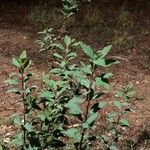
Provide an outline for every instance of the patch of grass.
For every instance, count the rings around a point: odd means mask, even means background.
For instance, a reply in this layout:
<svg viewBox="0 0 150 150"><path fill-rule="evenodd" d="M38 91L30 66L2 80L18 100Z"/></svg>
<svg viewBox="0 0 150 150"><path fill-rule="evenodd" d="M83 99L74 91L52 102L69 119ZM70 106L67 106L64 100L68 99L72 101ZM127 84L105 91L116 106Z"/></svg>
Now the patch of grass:
<svg viewBox="0 0 150 150"><path fill-rule="evenodd" d="M132 18L130 15L129 11L127 11L123 8L121 8L119 12L118 17L117 16L114 22L114 26L113 33L114 33L113 40L114 41L113 44L114 44L116 49L120 51L130 49L134 46L134 28L135 28L133 19Z"/></svg>
<svg viewBox="0 0 150 150"><path fill-rule="evenodd" d="M134 23L130 15L129 11L127 11L123 8L121 8L119 12L119 14L117 18L116 19L115 24L116 22L116 27L120 28L120 29L128 31L132 31L134 26Z"/></svg>
<svg viewBox="0 0 150 150"><path fill-rule="evenodd" d="M46 4L45 5L35 6L32 8L28 15L28 18L31 23L35 25L42 26L40 25L46 26L50 26L54 28L60 28L62 25L64 21L64 16L60 11L58 8L53 8L48 6L50 5ZM74 17L72 17L70 18L69 19L67 23L67 26L71 27L74 23Z"/></svg>
<svg viewBox="0 0 150 150"><path fill-rule="evenodd" d="M99 40L98 40L101 45L102 45L107 42L108 42L109 45L110 43L114 44L116 50L118 50L118 51L132 48L134 45L134 36L135 24L131 16L130 15L129 11L125 10L125 8L123 7L119 10L116 16L117 17L113 16L115 18L110 18L106 20L104 17L105 15L106 17L106 11L101 11L101 9L97 7L93 8L95 9L91 8L87 13L84 18L83 22L85 29L91 32L98 32L100 36Z"/></svg>
<svg viewBox="0 0 150 150"><path fill-rule="evenodd" d="M84 27L88 29L93 31L94 30L95 31L100 30L104 28L105 28L106 25L103 19L102 12L99 10L101 9L95 8L90 11L88 11L84 18L83 25L84 23Z"/></svg>
<svg viewBox="0 0 150 150"><path fill-rule="evenodd" d="M117 49L120 53L123 49L123 51L126 50L133 48L134 44L134 36L130 35L126 32L123 32L119 33L119 31L116 31L114 36L113 39L114 42L113 43L115 47L115 49Z"/></svg>

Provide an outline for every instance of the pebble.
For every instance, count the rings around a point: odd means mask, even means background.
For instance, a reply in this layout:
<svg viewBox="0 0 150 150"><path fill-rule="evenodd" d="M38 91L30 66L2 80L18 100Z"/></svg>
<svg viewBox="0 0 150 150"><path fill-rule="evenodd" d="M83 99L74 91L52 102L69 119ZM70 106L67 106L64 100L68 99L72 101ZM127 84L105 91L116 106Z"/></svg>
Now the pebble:
<svg viewBox="0 0 150 150"><path fill-rule="evenodd" d="M5 143L9 143L10 142L10 138L6 138L2 141Z"/></svg>

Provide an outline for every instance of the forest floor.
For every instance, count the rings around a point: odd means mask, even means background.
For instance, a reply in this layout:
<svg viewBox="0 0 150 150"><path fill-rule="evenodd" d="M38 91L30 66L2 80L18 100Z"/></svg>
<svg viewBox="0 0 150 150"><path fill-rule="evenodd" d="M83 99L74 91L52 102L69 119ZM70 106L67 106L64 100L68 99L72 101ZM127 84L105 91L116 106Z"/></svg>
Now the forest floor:
<svg viewBox="0 0 150 150"><path fill-rule="evenodd" d="M17 97L11 94L7 94L7 88L4 82L8 77L9 74L14 71L14 69L11 64L11 60L13 55L18 55L24 48L28 53L33 61L33 65L32 65L31 69L34 73L39 75L37 77L36 75L37 81L40 76L45 70L50 63L48 60L45 60L45 55L37 54L38 48L36 47L34 42L37 38L36 32L34 32L32 27L25 23L20 21L21 16L17 15L15 11L8 11L0 15L0 135L6 138L13 134L14 132L13 126L9 122L9 118L13 113L17 112L21 112L21 105L18 101ZM112 67L111 70L114 75L114 79L113 83L117 84L117 87L121 87L128 83L132 83L134 86L137 94L135 99L133 103L133 107L134 111L129 117L134 130L133 135L133 139L137 138L135 133L139 133L139 129L143 128L143 133L147 132L149 134L144 138L150 138L150 77L150 35L145 35L138 41L138 45L132 49L131 48L129 54L119 53L119 54L115 52L110 55L116 56L122 58L119 65ZM95 42L95 35L89 35L87 36L83 33L78 33L78 35L74 35L79 39L81 39L77 37L83 37L82 40L86 37L85 41L90 41L90 44L94 46L99 44ZM148 150L150 149L150 143L145 142L147 149ZM142 47L145 47L147 50L144 51Z"/></svg>

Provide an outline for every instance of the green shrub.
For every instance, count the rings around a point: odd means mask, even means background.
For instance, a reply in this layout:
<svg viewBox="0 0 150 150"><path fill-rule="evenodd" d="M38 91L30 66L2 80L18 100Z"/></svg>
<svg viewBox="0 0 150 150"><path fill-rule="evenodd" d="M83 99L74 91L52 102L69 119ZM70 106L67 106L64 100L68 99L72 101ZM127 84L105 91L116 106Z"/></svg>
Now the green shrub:
<svg viewBox="0 0 150 150"><path fill-rule="evenodd" d="M113 74L109 72L97 74L97 69L108 67L116 63L114 60L107 59L106 57L112 47L111 45L95 52L93 49L82 42L76 42L75 39L71 39L69 36L65 36L62 42L55 41L50 43L48 50L51 50L54 60L54 64L48 75L43 76L43 81L45 85L45 88L35 96L31 95L35 88L28 85L33 74L25 72L31 62L27 57L25 51L18 57L14 57L12 62L19 72L6 82L15 86L16 87L9 91L21 95L24 108L23 115L19 117L16 113L12 118L15 124L20 126L21 132L15 136L12 142L16 146L26 150L29 149L41 150L48 149L70 149L87 150L93 148L96 142L98 142L100 148L107 149L117 149L118 143L123 139L124 129L130 127L129 123L126 119L126 113L131 110L128 101L132 94L130 87L124 91L117 91L116 95L117 97L114 101L114 110L110 110L106 118L106 127L102 129L98 128L97 122L102 116L100 115L103 108L107 107L107 101L103 99L103 95L108 94L110 88L109 79ZM73 63L77 57L76 48L83 50L83 51L87 57L87 62L85 63L81 61L77 64ZM101 88L101 90L97 89Z"/></svg>

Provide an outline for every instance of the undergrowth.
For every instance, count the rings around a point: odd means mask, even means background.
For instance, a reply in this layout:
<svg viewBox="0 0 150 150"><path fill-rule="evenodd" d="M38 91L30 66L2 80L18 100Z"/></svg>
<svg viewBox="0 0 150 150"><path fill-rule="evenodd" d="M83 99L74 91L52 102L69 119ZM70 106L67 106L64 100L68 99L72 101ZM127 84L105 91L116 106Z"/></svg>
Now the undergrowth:
<svg viewBox="0 0 150 150"><path fill-rule="evenodd" d="M49 74L43 76L43 81L46 87L34 96L32 94L36 87L29 86L28 83L33 74L29 73L26 73L26 69L30 66L31 62L27 57L25 51L18 57L14 57L12 62L17 69L18 67L18 73L5 82L15 86L9 91L19 95L22 99L23 107L23 114L19 117L16 113L11 117L14 123L20 127L21 132L17 134L11 143L23 149L35 149L39 150L50 149L61 149L59 148L67 149L76 149L81 150L85 149L87 150L93 148L98 141L98 147L105 149L116 150L120 141L125 140L124 133L130 126L130 125L126 118L126 114L131 111L129 100L134 93L131 86L126 87L123 91L116 91L116 97L113 101L113 109L109 111L105 117L106 127L99 132L95 132L99 129L97 124L98 118L101 118L101 111L106 107L108 102L102 97L108 94L110 88L109 79L113 74L109 72L105 73L96 74L97 69L110 66L118 62L106 58L106 57L112 46L111 45L95 52L93 49L82 42L77 42L66 35L62 42L54 42L49 45L49 50L51 50L54 58L54 65ZM73 60L77 58L77 54L75 50L80 47L87 56L87 62L85 63L81 61L79 64L75 64Z"/></svg>

